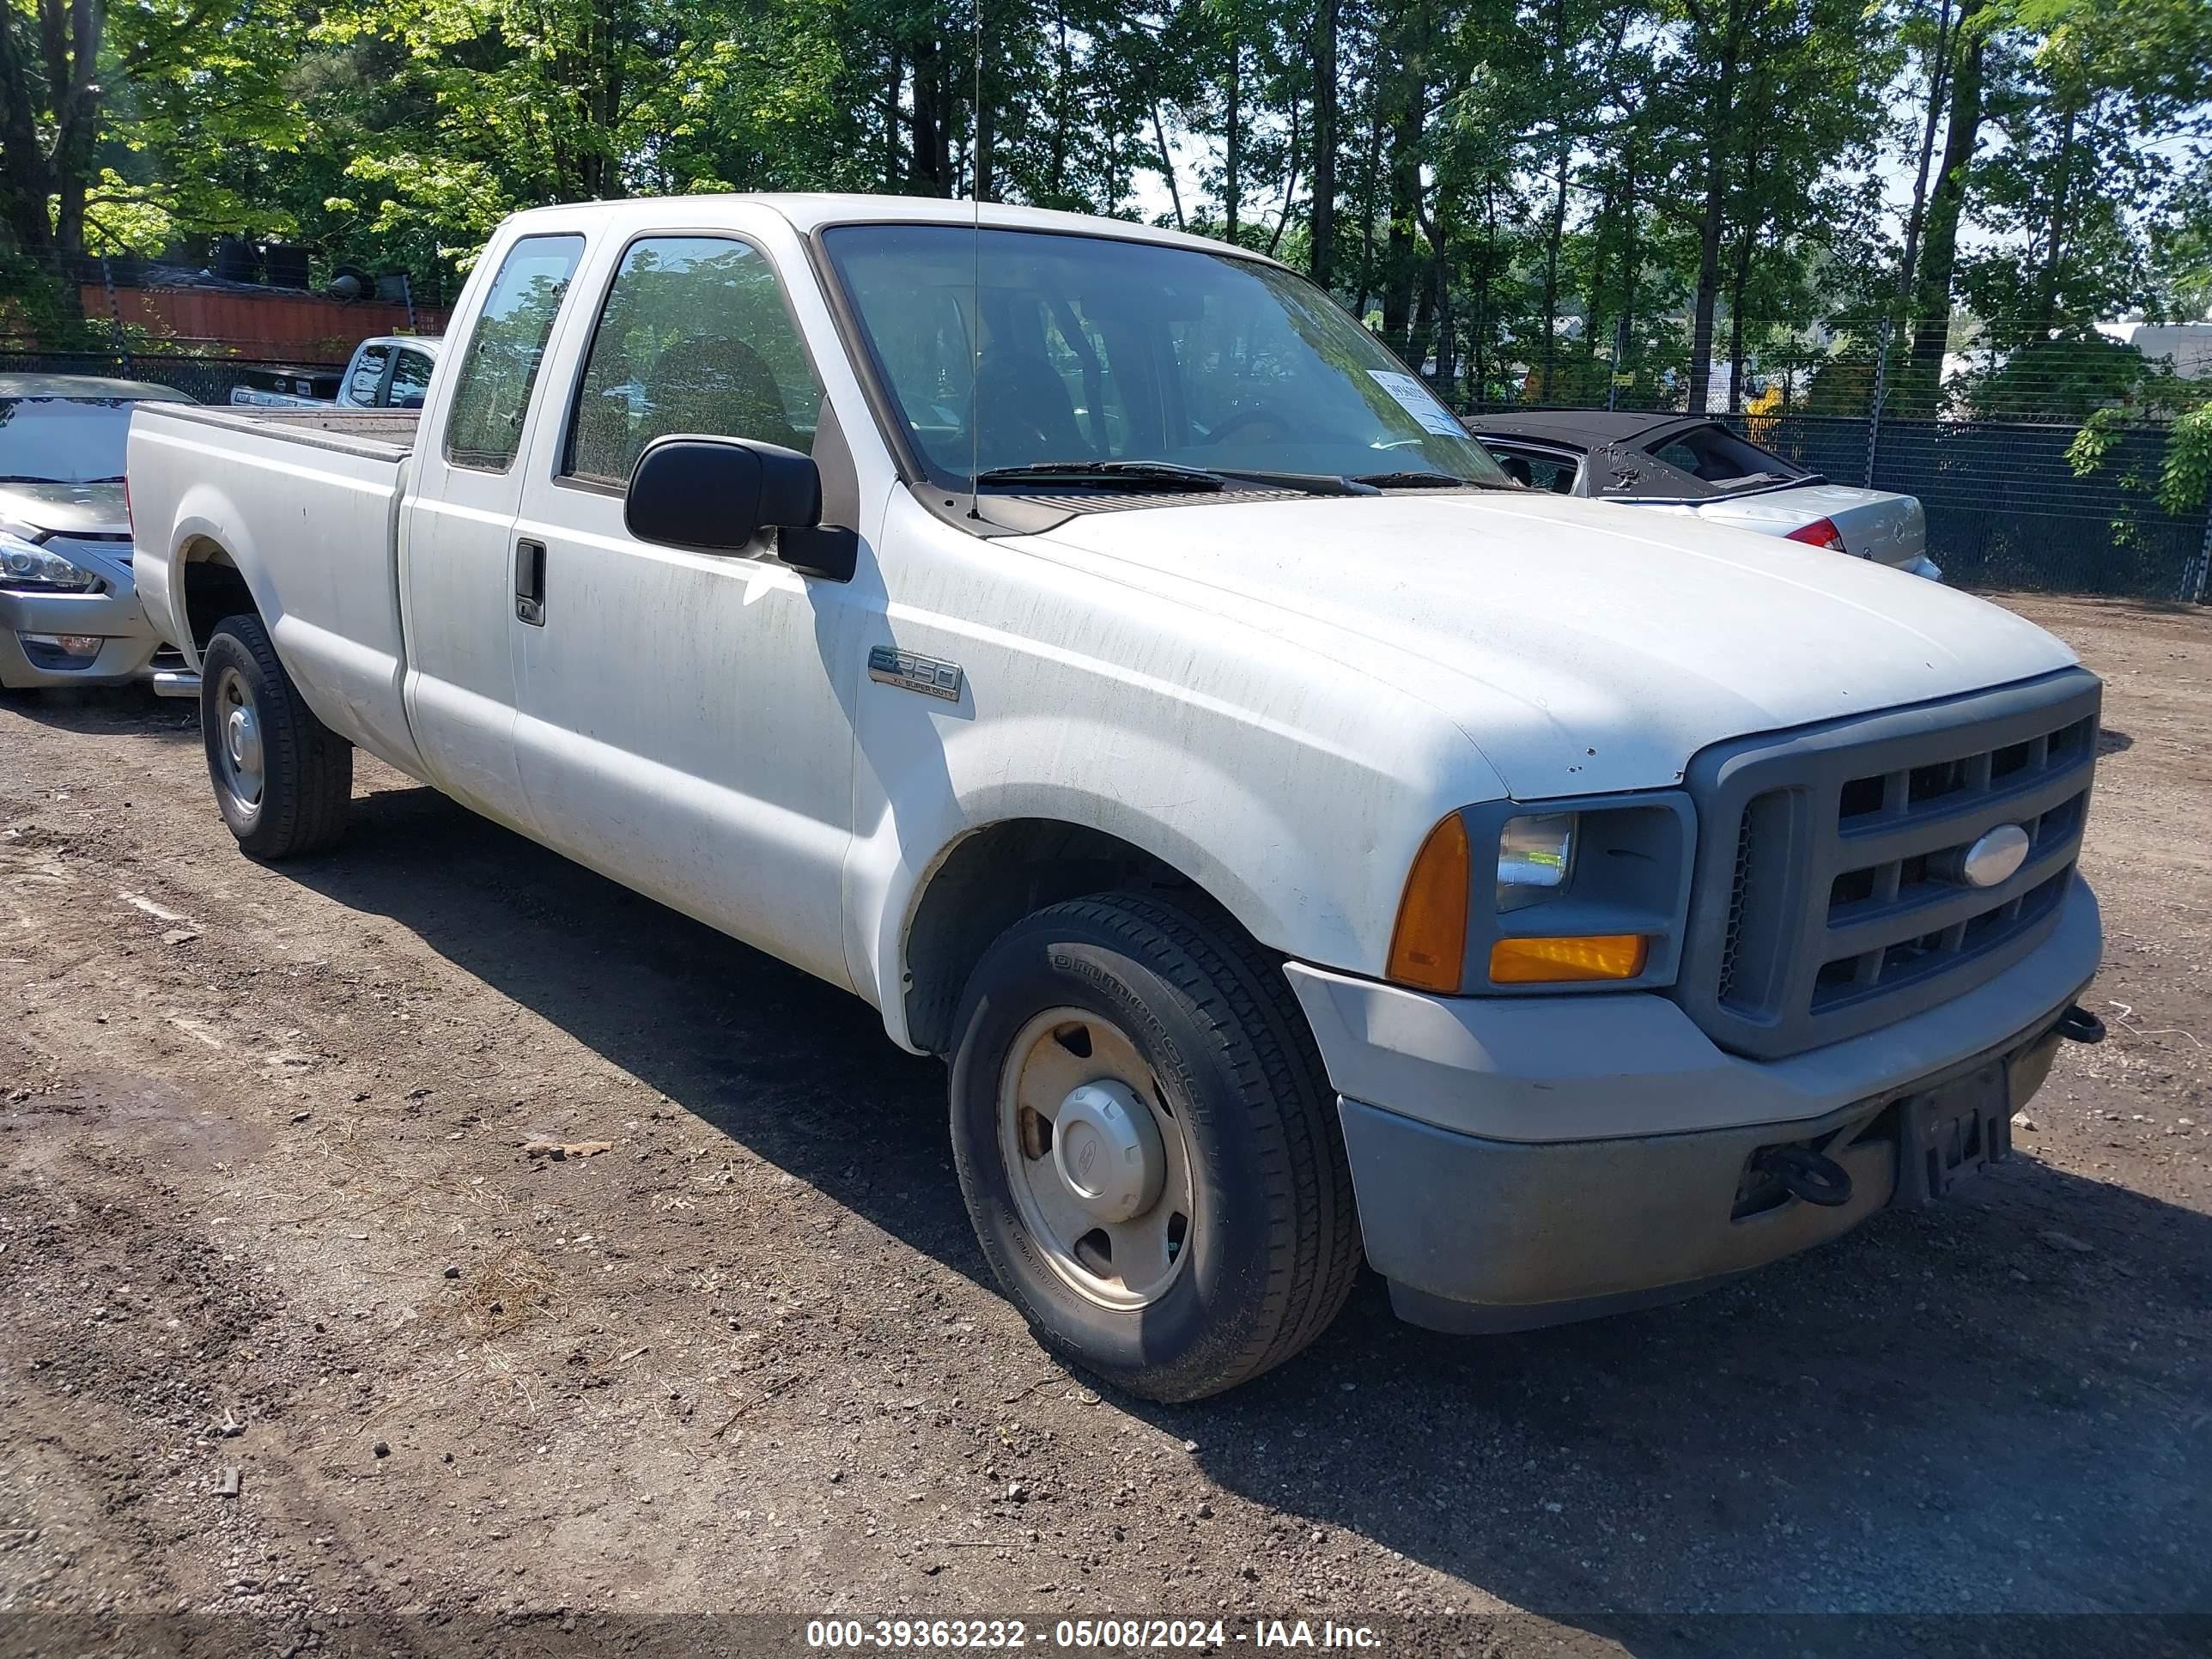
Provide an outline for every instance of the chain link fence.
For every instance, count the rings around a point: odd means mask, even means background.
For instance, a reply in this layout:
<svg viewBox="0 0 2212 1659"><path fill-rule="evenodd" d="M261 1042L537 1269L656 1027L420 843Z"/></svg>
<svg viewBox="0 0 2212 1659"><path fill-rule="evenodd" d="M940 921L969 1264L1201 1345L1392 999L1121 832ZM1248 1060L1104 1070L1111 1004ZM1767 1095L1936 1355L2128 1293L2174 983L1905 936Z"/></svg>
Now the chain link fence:
<svg viewBox="0 0 2212 1659"><path fill-rule="evenodd" d="M1942 343L1821 330L1747 325L1743 337L1760 343L1736 363L1723 318L1705 404L1712 418L1833 483L1916 495L1926 514L1929 554L1959 586L2033 589L2190 603L2212 602L2212 525L2204 502L2178 514L2160 504L2159 487L2180 417L2212 404L2212 323L2012 331L2013 346L1999 345L1969 319L1955 319ZM1431 377L1447 403L1468 413L1543 409L1688 412L1687 319L1649 328L1624 354L1593 355L1575 340L1555 341L1548 359L1521 344L1479 382L1462 357L1455 375ZM2075 441L2094 414L2100 423L2098 465L2076 471Z"/></svg>
<svg viewBox="0 0 2212 1659"><path fill-rule="evenodd" d="M295 360L240 356L211 356L168 353L65 352L0 348L0 374L81 375L114 378L169 387L205 404L228 404L234 389L248 386L267 389L280 378L289 386L304 378ZM335 388L335 369L326 377Z"/></svg>
<svg viewBox="0 0 2212 1659"><path fill-rule="evenodd" d="M2141 483L2157 475L2169 432L2162 424L2119 429L2101 467L2079 477L2067 458L2075 426L2020 422L1847 417L1813 416L1720 416L1757 444L1838 483L1914 495L1926 513L1929 553L1956 585L2197 602L2207 601L2207 514L2168 514Z"/></svg>

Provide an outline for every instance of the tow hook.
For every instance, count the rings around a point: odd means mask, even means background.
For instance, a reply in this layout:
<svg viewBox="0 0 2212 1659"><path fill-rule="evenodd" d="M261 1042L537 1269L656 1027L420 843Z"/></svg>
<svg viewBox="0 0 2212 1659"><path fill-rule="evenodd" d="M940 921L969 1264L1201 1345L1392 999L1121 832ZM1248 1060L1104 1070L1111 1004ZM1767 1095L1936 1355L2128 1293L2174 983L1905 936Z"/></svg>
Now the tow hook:
<svg viewBox="0 0 2212 1659"><path fill-rule="evenodd" d="M2076 1003L2071 1006L2059 1018L2054 1028L2057 1035L2069 1041L2092 1045L2103 1042L2106 1035L2106 1028L2101 1018Z"/></svg>
<svg viewBox="0 0 2212 1659"><path fill-rule="evenodd" d="M1807 1202L1826 1207L1841 1206L1850 1201L1854 1186L1849 1172L1834 1161L1805 1146L1793 1145L1763 1148L1753 1158L1753 1170L1773 1176L1790 1194Z"/></svg>

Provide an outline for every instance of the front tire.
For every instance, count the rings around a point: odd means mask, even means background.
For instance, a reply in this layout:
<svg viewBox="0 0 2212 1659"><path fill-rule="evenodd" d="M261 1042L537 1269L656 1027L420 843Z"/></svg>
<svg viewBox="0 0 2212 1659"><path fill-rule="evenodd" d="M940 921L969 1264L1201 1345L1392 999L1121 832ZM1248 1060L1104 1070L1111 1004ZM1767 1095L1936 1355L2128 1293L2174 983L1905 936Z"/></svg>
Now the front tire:
<svg viewBox="0 0 2212 1659"><path fill-rule="evenodd" d="M202 656L201 721L208 767L220 811L241 849L258 859L280 860L325 848L341 837L351 793L353 746L325 726L307 706L280 661L263 623L243 614L218 623Z"/></svg>
<svg viewBox="0 0 2212 1659"><path fill-rule="evenodd" d="M1232 1388L1290 1358L1324 1331L1347 1298L1361 1257L1352 1194L1332 1094L1279 963L1224 920L1153 896L1108 894L1053 906L1017 923L986 952L964 996L951 1079L955 1161L971 1218L994 1272L1045 1344L1134 1395L1171 1402L1194 1400Z"/></svg>

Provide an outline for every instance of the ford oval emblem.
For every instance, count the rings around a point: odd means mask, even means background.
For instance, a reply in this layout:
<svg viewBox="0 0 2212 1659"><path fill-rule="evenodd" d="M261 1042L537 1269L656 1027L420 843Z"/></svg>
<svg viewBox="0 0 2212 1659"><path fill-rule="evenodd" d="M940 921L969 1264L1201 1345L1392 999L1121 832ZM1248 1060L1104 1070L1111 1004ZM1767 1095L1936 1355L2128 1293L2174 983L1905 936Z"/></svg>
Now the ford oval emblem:
<svg viewBox="0 0 2212 1659"><path fill-rule="evenodd" d="M2009 823L1988 830L1966 850L1960 870L1966 884L1980 890L1993 887L2009 878L2024 865L2030 849L2030 837L2023 827Z"/></svg>

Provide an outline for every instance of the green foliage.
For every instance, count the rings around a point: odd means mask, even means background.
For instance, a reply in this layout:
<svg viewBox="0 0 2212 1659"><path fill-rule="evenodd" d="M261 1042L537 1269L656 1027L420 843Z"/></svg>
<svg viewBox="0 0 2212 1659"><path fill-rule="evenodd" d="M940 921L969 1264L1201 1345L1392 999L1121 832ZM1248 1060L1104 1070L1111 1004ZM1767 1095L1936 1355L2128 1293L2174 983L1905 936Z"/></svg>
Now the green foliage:
<svg viewBox="0 0 2212 1659"><path fill-rule="evenodd" d="M424 296L449 293L503 215L545 202L728 190L836 189L953 196L982 187L996 198L1160 220L1330 270L1336 295L1462 402L1678 400L1708 376L1764 406L1863 413L1873 394L1875 340L1891 340L1886 383L1901 410L2066 416L2185 407L2157 369L2090 329L2116 314L2201 315L2212 302L2212 170L2172 140L2212 137L2212 7L2189 0L0 0L0 249L15 256L11 326L75 329L70 255L131 252L199 260L220 232L306 242L318 265L407 270ZM1972 369L1938 386L1952 306L1974 313ZM1929 150L1909 258L1892 191ZM1326 159L1336 181L1327 246L1317 246L1314 182ZM1939 135L1967 141L1948 175ZM88 15L98 38L57 53Z"/></svg>

